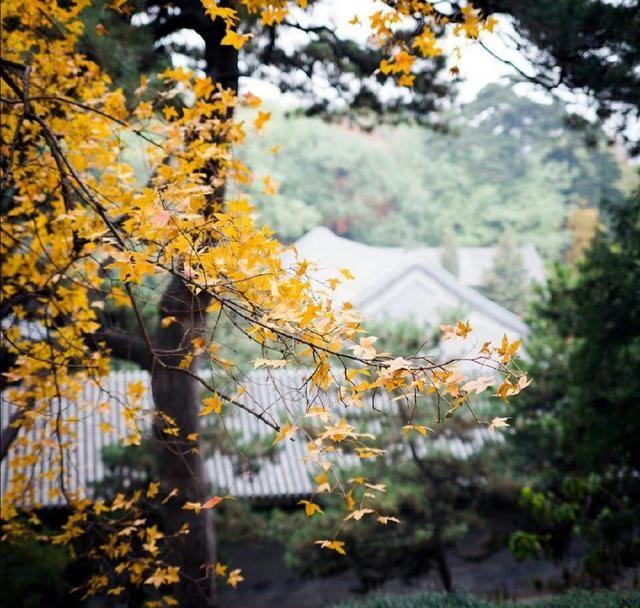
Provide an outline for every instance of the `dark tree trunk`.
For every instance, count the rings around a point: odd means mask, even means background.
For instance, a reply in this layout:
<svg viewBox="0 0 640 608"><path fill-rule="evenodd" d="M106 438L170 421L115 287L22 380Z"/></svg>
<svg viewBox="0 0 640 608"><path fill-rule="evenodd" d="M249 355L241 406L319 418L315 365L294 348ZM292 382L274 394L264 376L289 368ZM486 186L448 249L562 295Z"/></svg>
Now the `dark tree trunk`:
<svg viewBox="0 0 640 608"><path fill-rule="evenodd" d="M193 295L180 279L173 278L161 301L161 315L175 317L176 321L167 327L158 329L154 345L161 363L156 362L152 370L152 389L156 412L155 434L159 442L158 452L160 477L164 491L178 490L178 496L167 503L165 514L165 534L177 533L185 523L189 526L189 533L177 537L172 543L171 562L181 567L181 581L178 596L181 606L192 608L211 608L218 605L213 570L206 566L216 564L216 551L213 522L211 511L196 512L182 508L185 502L205 502L210 496L211 490L201 451L192 449L195 443L186 439L191 433L200 433L200 421L198 413L202 388L198 381L177 367L187 351L191 341L204 325L206 301ZM171 417L179 428L179 436L165 435L162 430L167 426L163 416Z"/></svg>
<svg viewBox="0 0 640 608"><path fill-rule="evenodd" d="M175 487L179 490L178 499L168 502L166 513L168 530L178 531L184 524L189 524L190 534L177 538L174 562L180 565L183 576L178 597L181 606L188 608L210 608L218 605L213 569L205 567L216 562L215 532L210 510L199 513L181 508L186 501L203 502L210 497L210 488L202 453L184 449L187 435L199 432L199 417L201 386L196 379L180 370L170 369L179 365L192 339L204 325L207 300L193 295L182 281L174 277L163 295L161 303L161 317L174 316L177 321L165 328L158 328L154 344L164 365L156 363L152 371L152 391L157 414L171 416L180 430L180 437L162 437L162 420L158 419L156 426L156 436L160 439L159 460L159 473L163 486L169 490ZM226 32L226 26L222 19L213 20L206 15L199 0L174 0L169 4L180 7L180 14L176 16L167 12L163 21L156 24L156 40L182 28L191 29L200 34L205 42L205 72L214 82L238 92L238 51L231 46L221 46L220 42ZM224 184L211 196L209 212L214 212L224 202ZM214 163L207 169L212 179L216 176L218 168ZM227 6L234 4L224 0L218 5ZM232 109L225 118L232 118ZM181 442L183 447L176 449Z"/></svg>
<svg viewBox="0 0 640 608"><path fill-rule="evenodd" d="M442 540L440 526L437 524L435 534L435 559L441 580L446 591L451 593L453 590L452 577L447 558L446 550Z"/></svg>

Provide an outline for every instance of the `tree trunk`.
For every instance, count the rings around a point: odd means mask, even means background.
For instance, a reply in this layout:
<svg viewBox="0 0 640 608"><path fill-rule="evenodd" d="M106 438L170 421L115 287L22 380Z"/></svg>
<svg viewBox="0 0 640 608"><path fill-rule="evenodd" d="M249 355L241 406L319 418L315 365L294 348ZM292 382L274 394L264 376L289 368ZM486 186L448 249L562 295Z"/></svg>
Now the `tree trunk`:
<svg viewBox="0 0 640 608"><path fill-rule="evenodd" d="M446 551L441 535L441 530L439 525L436 525L435 536L435 559L443 586L447 592L453 592L452 577L447 558Z"/></svg>
<svg viewBox="0 0 640 608"><path fill-rule="evenodd" d="M193 378L181 371L169 369L156 363L152 371L152 390L157 413L170 416L180 429L180 437L162 437L162 420L157 420L156 435L161 439L159 453L159 473L163 486L170 490L175 487L179 490L178 500L172 500L167 505L168 530L178 531L184 523L189 525L190 533L176 540L176 554L172 557L180 567L183 574L178 600L184 608L210 608L218 605L214 571L206 566L215 564L216 558L215 534L211 511L203 511L199 514L181 508L185 501L204 502L211 495L202 453L182 450L177 455L176 445L192 433L199 433L199 417L201 385ZM192 29L201 35L205 43L205 73L216 83L238 92L238 51L230 45L221 46L220 42L226 33L226 25L221 18L213 20L204 13L201 3L194 0L180 0L176 3L181 11L177 17L166 19L157 25L156 40L182 28ZM205 324L205 308L209 302L200 296L196 298L181 280L173 277L161 300L161 317L172 316L177 320L166 328L158 327L154 345L165 365L177 366L184 355L191 340ZM225 185L221 184L210 198L212 213L224 200ZM214 161L207 170L211 179L217 175L218 167ZM223 7L232 6L232 2L224 0L218 5ZM231 107L225 118L230 119L234 113Z"/></svg>
<svg viewBox="0 0 640 608"><path fill-rule="evenodd" d="M178 596L181 606L192 608L211 608L218 605L213 570L206 566L215 564L216 558L215 535L211 511L197 512L181 509L186 501L204 503L210 496L211 491L202 453L191 449L195 444L186 438L193 433L200 433L200 420L198 416L200 405L201 386L196 379L178 369L169 369L165 366L177 367L187 351L191 341L204 325L206 301L193 295L180 279L174 277L161 300L161 316L173 316L177 320L165 328L159 327L155 339L155 347L162 364L156 363L152 371L152 389L156 412L155 432L158 440L159 475L165 491L178 490L179 494L166 504L166 534L176 533L186 523L189 527L189 534L176 537L172 542L173 552L169 559L181 568L181 581ZM167 426L162 415L172 418L179 428L179 436L165 435L162 430Z"/></svg>

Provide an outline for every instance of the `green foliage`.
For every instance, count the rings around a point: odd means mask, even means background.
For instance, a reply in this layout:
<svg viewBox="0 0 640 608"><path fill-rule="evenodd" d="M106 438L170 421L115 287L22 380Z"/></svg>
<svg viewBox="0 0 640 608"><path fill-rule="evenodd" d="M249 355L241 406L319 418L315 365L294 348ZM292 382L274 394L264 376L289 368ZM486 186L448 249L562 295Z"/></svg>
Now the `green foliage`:
<svg viewBox="0 0 640 608"><path fill-rule="evenodd" d="M515 602L498 603L468 595L433 593L396 597L383 597L337 604L334 608L496 608L500 606L505 608L633 608L640 604L640 593L633 591L603 591L597 592L573 591L563 595Z"/></svg>
<svg viewBox="0 0 640 608"><path fill-rule="evenodd" d="M532 331L527 347L531 360L529 371L535 382L514 405L514 418L517 431L512 437L512 459L522 474L533 481L533 487L523 489L522 504L531 516L525 535L512 538L512 546L519 555L543 553L553 557L564 556L572 539L579 538L585 546L582 575L608 585L626 568L640 563L640 481L637 476L640 465L637 439L640 435L640 420L637 415L640 396L640 190L623 204L608 207L609 229L598 235L576 272L558 267L531 318Z"/></svg>
<svg viewBox="0 0 640 608"><path fill-rule="evenodd" d="M470 525L489 528L489 524L477 513L479 505L486 502L493 489L486 461L480 453L458 460L445 450L441 451L428 447L433 438L412 438L399 439L402 420L387 416L384 425L389 434L379 444L387 450L386 456L343 473L348 478L358 474L386 485L386 492L378 497L375 503L367 502L368 507L374 506L377 514L398 517L399 523L390 521L385 525L378 521L376 514L368 514L359 521L344 521L346 504L341 500L316 496L313 500L322 506L324 512L307 520L304 512L280 514L274 518L274 536L285 540L287 561L291 567L305 576L329 576L350 567L358 578L362 589L371 589L393 578L409 580L426 574L434 568L447 588L451 584L446 552L466 533ZM314 541L319 538L331 538L340 526L340 539L345 541L347 554L343 556L314 547ZM355 505L357 509L361 495L354 495Z"/></svg>
<svg viewBox="0 0 640 608"><path fill-rule="evenodd" d="M41 542L34 539L4 541L0 553L0 593L3 606L15 608L38 608L45 606L52 608L71 608L78 605L76 597L71 594L71 586L64 576L71 561L68 549Z"/></svg>
<svg viewBox="0 0 640 608"><path fill-rule="evenodd" d="M100 2L96 2L82 12L82 17L85 27L79 50L101 66L110 75L117 86L122 88L129 100L140 83L140 74L158 73L172 64L168 54L154 46L154 34L148 27L136 27L131 24L131 18L126 14L107 9L107 0ZM131 2L134 6L141 3Z"/></svg>
<svg viewBox="0 0 640 608"><path fill-rule="evenodd" d="M304 201L283 196L274 201L270 204L266 203L262 208L261 217L262 221L270 227L279 226L278 232L280 239L285 242L290 242L295 240L313 228L321 224L321 214L318 208Z"/></svg>
<svg viewBox="0 0 640 608"><path fill-rule="evenodd" d="M498 239L493 266L483 278L481 291L489 298L515 313L521 315L525 312L530 292L524 261L520 250L509 233L505 233Z"/></svg>
<svg viewBox="0 0 640 608"><path fill-rule="evenodd" d="M537 81L551 87L561 84L571 89L588 90L599 118L608 118L613 112L620 118L618 128L622 131L640 115L640 81L638 67L640 60L640 18L640 1L613 2L588 0L537 0L533 2L522 2L518 0L481 0L476 6L509 14L518 37L525 41L518 49L533 65ZM627 128L625 134L630 140L630 148L638 154L638 129Z"/></svg>
<svg viewBox="0 0 640 608"><path fill-rule="evenodd" d="M155 443L151 437L145 437L140 446L124 446L118 443L103 446L101 455L105 469L104 478L94 484L94 490L97 496L112 500L118 492L128 491L134 488L146 489L150 481L157 479L157 459L155 447Z"/></svg>
<svg viewBox="0 0 640 608"><path fill-rule="evenodd" d="M494 608L494 604L489 601L463 594L428 593L428 594L411 595L394 597L390 596L343 603L338 604L333 608Z"/></svg>
<svg viewBox="0 0 640 608"><path fill-rule="evenodd" d="M315 516L307 522L303 512L282 516L274 521L276 534L285 539L288 563L302 575L314 577L331 575L344 571L345 566L353 568L363 590L374 588L388 580L399 577L407 580L427 574L432 568L437 567L442 555L468 528L459 506L468 499L456 482L443 484L446 493L435 498L435 484L424 481L405 463L395 465L395 477L388 469L386 476L380 477L380 469L375 469L376 482L387 483L388 492L379 502L380 512L398 517L400 522L381 525L372 514L357 522L347 522L342 529L340 538L346 542L347 556L330 554L312 545L317 538L331 538L345 516L344 505L332 500L323 502L318 496L325 514ZM429 459L429 466L442 472L447 465ZM372 467L364 470L373 475ZM451 510L445 514L445 507Z"/></svg>
<svg viewBox="0 0 640 608"><path fill-rule="evenodd" d="M447 230L454 230L460 245L486 245L495 243L501 233L510 232L519 243L533 243L546 256L557 257L569 243L569 236L562 229L570 212L578 203L596 206L604 199L619 200L622 196L615 186L621 174L614 157L600 133L588 146L579 132L566 126L564 106L559 101L545 106L494 84L484 89L476 101L446 116L451 125L450 133L438 133L410 125L379 128L372 132L362 132L344 123L326 124L319 120L294 116L289 118L274 110L272 121L263 138L252 138L240 152L259 177L269 172L280 185L280 195L275 199L263 195L255 197L262 214L276 231L293 240L305 231L298 216L275 211L281 204L285 210L292 199L318 211L320 222L342 235L370 244L438 246ZM276 143L283 146L276 156L266 151Z"/></svg>
<svg viewBox="0 0 640 608"><path fill-rule="evenodd" d="M253 543L268 540L272 540L270 536L268 513L263 512L257 507L246 500L229 500L223 502L215 511L216 530L218 541L223 544Z"/></svg>

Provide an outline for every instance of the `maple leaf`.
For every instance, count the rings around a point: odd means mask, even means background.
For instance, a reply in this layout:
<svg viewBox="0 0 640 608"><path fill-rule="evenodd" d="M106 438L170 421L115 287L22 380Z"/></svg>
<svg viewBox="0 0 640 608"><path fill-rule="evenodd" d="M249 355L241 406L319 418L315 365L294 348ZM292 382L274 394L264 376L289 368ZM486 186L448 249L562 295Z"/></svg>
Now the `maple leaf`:
<svg viewBox="0 0 640 608"><path fill-rule="evenodd" d="M506 427L510 426L508 423L509 418L503 417L494 417L490 423L488 428L490 431L494 431L498 428Z"/></svg>
<svg viewBox="0 0 640 608"><path fill-rule="evenodd" d="M419 433L424 436L427 436L428 432L434 432L432 428L422 425L413 424L409 424L402 427L401 431L406 434L412 431L415 431Z"/></svg>
<svg viewBox="0 0 640 608"><path fill-rule="evenodd" d="M506 334L504 334L501 343L500 347L496 349L497 354L502 356L501 363L506 364L514 356L518 349L521 343L521 340L516 340L510 343L508 339Z"/></svg>
<svg viewBox="0 0 640 608"><path fill-rule="evenodd" d="M345 495L344 497L348 511L352 511L355 505L356 504L354 499L353 498L353 491L349 490Z"/></svg>
<svg viewBox="0 0 640 608"><path fill-rule="evenodd" d="M340 273L348 280L355 280L355 277L348 268L342 268L338 270L340 271Z"/></svg>
<svg viewBox="0 0 640 608"><path fill-rule="evenodd" d="M322 514L323 510L317 504L307 500L301 500L296 504L301 504L305 506L305 513L308 518L312 517L316 513Z"/></svg>
<svg viewBox="0 0 640 608"><path fill-rule="evenodd" d="M259 111L258 115L254 121L254 125L257 131L261 131L266 123L270 120L271 116L271 112L267 112Z"/></svg>
<svg viewBox="0 0 640 608"><path fill-rule="evenodd" d="M212 396L204 399L203 402L204 406L201 409L198 414L200 416L204 416L209 414L213 412L216 414L220 414L223 406L223 402L219 396L216 394Z"/></svg>
<svg viewBox="0 0 640 608"><path fill-rule="evenodd" d="M237 12L232 8L222 7L217 4L217 0L200 0L203 6L207 15L213 20L219 17L224 20L227 25L231 25L239 20L238 19Z"/></svg>
<svg viewBox="0 0 640 608"><path fill-rule="evenodd" d="M322 406L318 405L314 405L309 407L304 416L312 418L316 417L323 421L327 421L331 419L331 413Z"/></svg>
<svg viewBox="0 0 640 608"><path fill-rule="evenodd" d="M491 376L485 376L483 377L479 377L464 384L461 388L463 390L470 393L482 393L488 388L496 383L495 378Z"/></svg>
<svg viewBox="0 0 640 608"><path fill-rule="evenodd" d="M291 439L293 438L298 427L292 424L288 421L287 420L283 426L280 429L275 438L272 444L272 446L276 445L285 439Z"/></svg>
<svg viewBox="0 0 640 608"><path fill-rule="evenodd" d="M453 325L440 325L440 328L443 333L442 339L445 341L453 339L457 336L456 329Z"/></svg>
<svg viewBox="0 0 640 608"><path fill-rule="evenodd" d="M403 74L397 79L397 83L399 86L408 87L412 87L414 84L415 79L415 75L411 75Z"/></svg>
<svg viewBox="0 0 640 608"><path fill-rule="evenodd" d="M108 8L120 13L124 13L127 12L127 6L128 0L111 0L107 6Z"/></svg>
<svg viewBox="0 0 640 608"><path fill-rule="evenodd" d="M345 544L343 541L333 540L319 540L314 543L320 545L321 548L326 549L332 550L342 555L346 555L346 552L344 548Z"/></svg>
<svg viewBox="0 0 640 608"><path fill-rule="evenodd" d="M472 328L467 320L466 324L465 322L457 321L456 326L456 335L464 339L466 339L469 333L472 332Z"/></svg>
<svg viewBox="0 0 640 608"><path fill-rule="evenodd" d="M363 508L351 512L345 517L345 521L351 519L358 521L362 519L365 515L375 512L371 509L367 508Z"/></svg>
<svg viewBox="0 0 640 608"><path fill-rule="evenodd" d="M391 373L395 372L402 369L411 369L411 362L401 357L397 357L392 360L385 363L387 370Z"/></svg>
<svg viewBox="0 0 640 608"><path fill-rule="evenodd" d="M316 493L330 492L331 488L329 481L329 477L326 471L319 475L314 477L314 481L316 482L317 486L315 490Z"/></svg>
<svg viewBox="0 0 640 608"><path fill-rule="evenodd" d="M244 104L252 108L258 108L262 103L262 99L250 92L246 92L243 97L242 100Z"/></svg>
<svg viewBox="0 0 640 608"><path fill-rule="evenodd" d="M228 566L220 562L216 562L214 567L214 571L216 575L221 576L226 576L228 568Z"/></svg>
<svg viewBox="0 0 640 608"><path fill-rule="evenodd" d="M277 193L277 185L268 174L262 178L262 182L264 186L264 192L266 195L273 196Z"/></svg>
<svg viewBox="0 0 640 608"><path fill-rule="evenodd" d="M241 574L241 569L235 569L229 573L227 580L228 585L235 589L238 583L243 582L244 578Z"/></svg>
<svg viewBox="0 0 640 608"><path fill-rule="evenodd" d="M223 497L215 496L205 501L201 506L202 509L206 510L214 508L224 500L236 500L232 496L228 495Z"/></svg>
<svg viewBox="0 0 640 608"><path fill-rule="evenodd" d="M161 321L161 328L165 328L172 324L172 323L176 322L176 318L173 316L166 316L168 317L163 317Z"/></svg>
<svg viewBox="0 0 640 608"><path fill-rule="evenodd" d="M259 367L263 367L280 368L286 366L288 362L286 359L267 359L261 358L254 361L254 369Z"/></svg>
<svg viewBox="0 0 640 608"><path fill-rule="evenodd" d="M153 574L144 581L145 584L150 584L157 588L163 585L179 582L179 567L171 567L164 568L158 567Z"/></svg>
<svg viewBox="0 0 640 608"><path fill-rule="evenodd" d="M366 360L370 360L375 358L377 354L376 349L372 346L377 341L377 337L373 336L364 337L360 339L358 344L351 347L351 349L353 352L354 356Z"/></svg>
<svg viewBox="0 0 640 608"><path fill-rule="evenodd" d="M251 34L247 34L241 35L235 31L227 28L225 35L220 42L221 45L232 46L237 50L241 49L251 37Z"/></svg>

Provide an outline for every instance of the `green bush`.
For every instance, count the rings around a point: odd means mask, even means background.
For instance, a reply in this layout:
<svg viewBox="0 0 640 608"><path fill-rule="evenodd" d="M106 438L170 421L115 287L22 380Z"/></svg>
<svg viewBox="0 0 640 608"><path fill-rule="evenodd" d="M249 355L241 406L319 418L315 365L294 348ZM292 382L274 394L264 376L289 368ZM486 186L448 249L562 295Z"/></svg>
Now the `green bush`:
<svg viewBox="0 0 640 608"><path fill-rule="evenodd" d="M381 597L343 603L334 606L334 608L636 608L640 607L640 592L632 591L600 591L596 592L582 591L573 591L563 595L539 599L533 601L525 600L516 602L496 603L484 599L462 594L431 593L396 597Z"/></svg>
<svg viewBox="0 0 640 608"><path fill-rule="evenodd" d="M13 608L71 608L77 605L77 597L70 595L71 587L65 575L70 562L70 557L67 549L30 539L19 541L3 542L0 552L0 605Z"/></svg>
<svg viewBox="0 0 640 608"><path fill-rule="evenodd" d="M514 605L530 608L636 608L640 607L640 592L634 591L604 591L592 592L584 591L573 591L561 596L545 598L537 600L528 604L521 602Z"/></svg>

